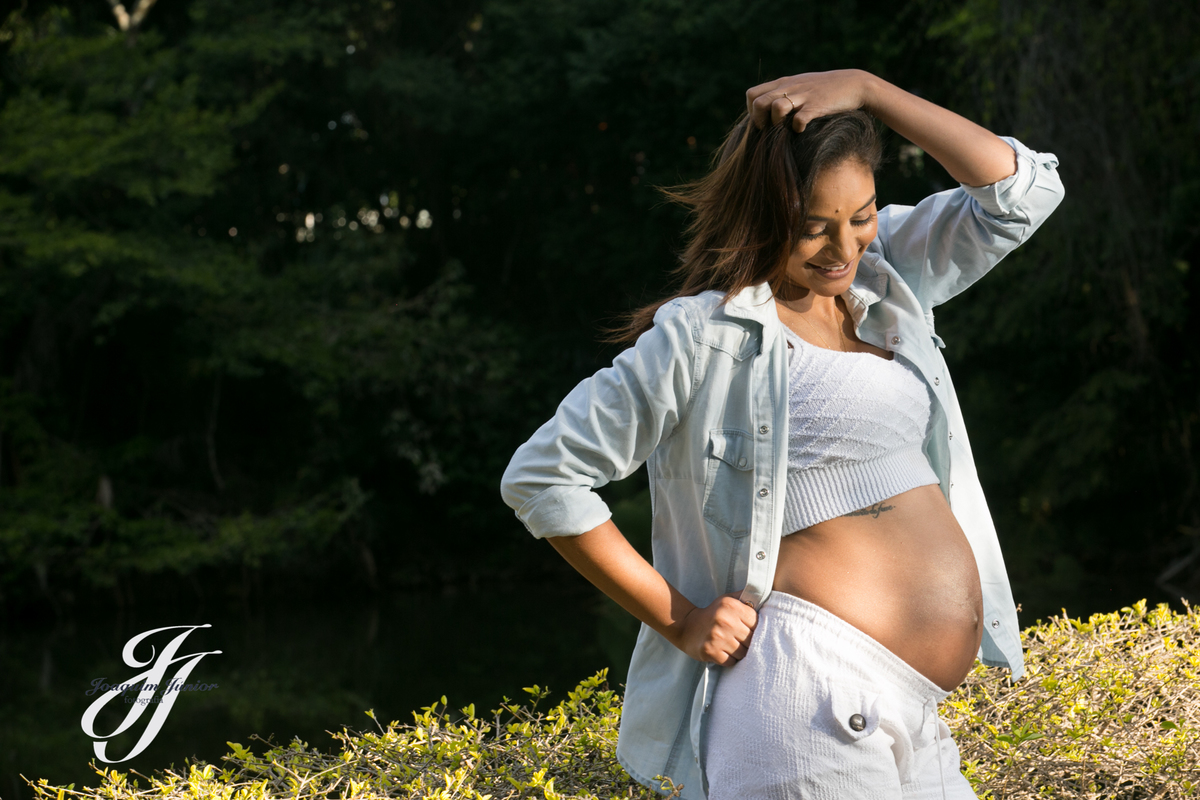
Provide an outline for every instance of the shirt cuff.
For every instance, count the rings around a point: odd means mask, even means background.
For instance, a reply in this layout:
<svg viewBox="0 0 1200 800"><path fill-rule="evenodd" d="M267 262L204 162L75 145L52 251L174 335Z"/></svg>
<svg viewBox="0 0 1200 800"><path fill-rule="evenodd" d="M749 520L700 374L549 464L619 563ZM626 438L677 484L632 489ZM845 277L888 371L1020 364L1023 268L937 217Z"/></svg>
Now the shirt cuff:
<svg viewBox="0 0 1200 800"><path fill-rule="evenodd" d="M606 504L591 488L580 486L552 486L532 497L515 513L533 536L540 538L568 535L578 535L594 529L611 518L611 511Z"/></svg>
<svg viewBox="0 0 1200 800"><path fill-rule="evenodd" d="M1014 174L993 184L977 187L963 185L963 189L980 204L985 211L996 217L1006 217L1020 204L1037 181L1039 168L1043 166L1053 168L1058 167L1058 158L1052 154L1035 152L1014 138L1004 136L1000 138L1012 147L1016 154L1017 168Z"/></svg>

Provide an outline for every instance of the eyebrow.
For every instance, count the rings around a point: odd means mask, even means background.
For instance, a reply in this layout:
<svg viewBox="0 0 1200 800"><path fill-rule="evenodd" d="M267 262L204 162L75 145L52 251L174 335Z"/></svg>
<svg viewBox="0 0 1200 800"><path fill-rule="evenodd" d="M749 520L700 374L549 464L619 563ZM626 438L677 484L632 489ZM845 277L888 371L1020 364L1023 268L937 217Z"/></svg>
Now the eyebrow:
<svg viewBox="0 0 1200 800"><path fill-rule="evenodd" d="M872 197L862 206L858 209L851 215L859 213L876 201L878 195L872 195ZM828 218L817 216L811 216L810 214L806 221L832 221Z"/></svg>

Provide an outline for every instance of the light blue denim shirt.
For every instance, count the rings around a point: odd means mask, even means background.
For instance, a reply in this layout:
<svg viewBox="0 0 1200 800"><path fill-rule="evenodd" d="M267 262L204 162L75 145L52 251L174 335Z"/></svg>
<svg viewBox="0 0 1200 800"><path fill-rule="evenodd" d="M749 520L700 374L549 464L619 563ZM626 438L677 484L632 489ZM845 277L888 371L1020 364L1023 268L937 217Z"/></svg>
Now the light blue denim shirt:
<svg viewBox="0 0 1200 800"><path fill-rule="evenodd" d="M698 607L706 606L721 594L736 591L757 609L771 593L782 531L787 459L787 347L768 285L749 286L724 305L716 291L674 300L659 308L652 327L607 367L574 387L551 418L515 454L501 482L504 500L535 537L579 535L610 519L610 510L593 489L628 476L646 462L649 472L653 513L652 555L654 568ZM932 195L915 206L888 206L878 213L878 235L861 258L853 284L844 296L861 340L904 355L920 370L936 398L924 451L973 550L981 580L985 619L979 658L987 665L1009 667L1015 681L1024 671L1017 616L999 543L976 471L964 422L935 330L932 309L970 286L1037 229L1064 197L1055 155L1034 152L1012 138L1005 139L1017 153L1016 174L991 186L957 188ZM695 661L643 623L630 665L617 751L619 761L640 783L657 788L653 776L664 775L683 785L684 800L700 800L706 792L699 746L720 667Z"/></svg>

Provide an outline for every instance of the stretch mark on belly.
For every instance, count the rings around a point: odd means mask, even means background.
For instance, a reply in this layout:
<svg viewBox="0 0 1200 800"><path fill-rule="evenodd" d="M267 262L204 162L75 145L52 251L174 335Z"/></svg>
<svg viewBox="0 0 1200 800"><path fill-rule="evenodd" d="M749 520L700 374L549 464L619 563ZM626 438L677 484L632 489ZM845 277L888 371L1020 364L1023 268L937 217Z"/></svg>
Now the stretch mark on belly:
<svg viewBox="0 0 1200 800"><path fill-rule="evenodd" d="M895 509L894 505L886 505L882 503L876 503L866 508L850 512L844 515L848 517L867 516L874 518L878 518L880 514Z"/></svg>

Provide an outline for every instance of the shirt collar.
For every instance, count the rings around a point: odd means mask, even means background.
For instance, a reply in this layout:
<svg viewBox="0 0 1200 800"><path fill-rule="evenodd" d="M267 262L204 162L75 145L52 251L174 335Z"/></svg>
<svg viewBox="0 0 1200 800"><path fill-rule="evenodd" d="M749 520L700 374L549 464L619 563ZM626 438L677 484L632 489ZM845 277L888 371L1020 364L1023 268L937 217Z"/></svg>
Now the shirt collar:
<svg viewBox="0 0 1200 800"><path fill-rule="evenodd" d="M887 273L878 269L876 262L877 256L868 250L860 259L855 278L850 287L843 295L856 327L860 326L870 306L880 301L887 295L888 279Z"/></svg>
<svg viewBox="0 0 1200 800"><path fill-rule="evenodd" d="M778 317L773 300L773 294L768 283L764 282L759 284L746 287L737 293L726 305L726 313L732 317L753 320L763 326L764 331L769 330L779 323Z"/></svg>

